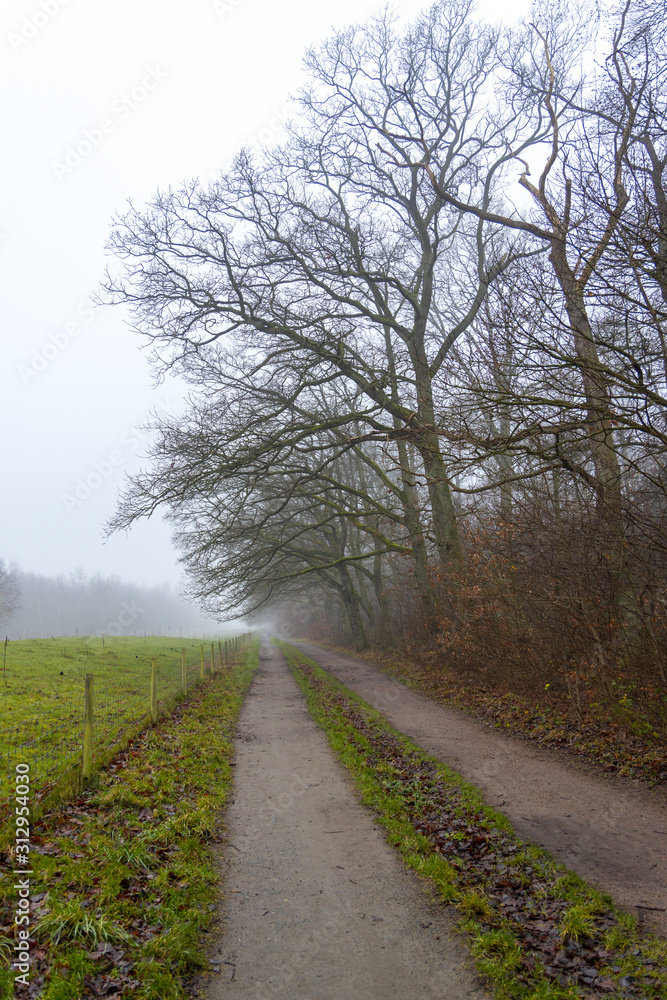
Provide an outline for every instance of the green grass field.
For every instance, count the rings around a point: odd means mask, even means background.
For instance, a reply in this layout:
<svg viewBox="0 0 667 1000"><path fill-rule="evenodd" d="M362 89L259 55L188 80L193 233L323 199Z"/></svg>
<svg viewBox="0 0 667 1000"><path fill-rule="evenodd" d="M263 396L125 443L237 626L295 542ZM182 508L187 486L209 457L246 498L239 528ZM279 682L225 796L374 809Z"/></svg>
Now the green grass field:
<svg viewBox="0 0 667 1000"><path fill-rule="evenodd" d="M66 637L54 639L25 640L10 642L0 662L0 814L17 763L29 763L35 788L47 788L81 763L85 678L90 673L94 678L94 744L98 756L149 711L151 664L154 657L158 663L157 699L159 703L177 694L181 684L181 649L186 649L188 688L200 677L200 641L175 637L106 637ZM210 664L211 644L203 642L206 665ZM218 666L218 646L215 642L215 661ZM0 645L0 657L5 651Z"/></svg>
<svg viewBox="0 0 667 1000"><path fill-rule="evenodd" d="M209 679L169 716L138 735L97 774L96 785L49 809L31 826L32 892L30 995L48 1000L78 1000L101 996L131 996L137 1000L183 1000L192 995L184 980L208 968L209 940L202 934L217 918L220 870L211 842L219 836L219 817L231 785L234 731L244 696L260 659L258 639L235 651L227 668ZM11 1000L29 993L15 983L15 970L8 967L15 954L17 894L12 873L14 865L9 847L0 856L0 1000Z"/></svg>

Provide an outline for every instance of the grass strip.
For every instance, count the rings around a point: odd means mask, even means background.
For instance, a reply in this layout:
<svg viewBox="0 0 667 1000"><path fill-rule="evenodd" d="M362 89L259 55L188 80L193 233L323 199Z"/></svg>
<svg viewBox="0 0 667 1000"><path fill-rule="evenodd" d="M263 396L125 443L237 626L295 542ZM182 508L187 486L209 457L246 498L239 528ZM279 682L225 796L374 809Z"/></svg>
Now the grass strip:
<svg viewBox="0 0 667 1000"><path fill-rule="evenodd" d="M293 646L276 641L307 701L313 717L324 730L330 743L352 773L365 803L371 808L408 865L430 882L443 902L453 905L461 915L459 926L468 936L479 969L492 983L497 997L528 1000L567 1000L607 996L653 998L667 996L667 942L641 933L636 918L615 908L610 897L595 890L542 849L519 840L506 817L486 805L481 792L393 728L384 717Z"/></svg>
<svg viewBox="0 0 667 1000"><path fill-rule="evenodd" d="M189 700L177 706L172 715L135 739L100 772L98 786L43 816L32 832L33 874L31 881L31 981L19 996L44 1000L88 1000L99 995L111 1000L183 1000L187 995L189 976L209 966L201 948L201 934L210 924L217 906L218 880L210 849L230 784L234 732L243 699L259 661L259 640L247 644L234 664L199 687ZM11 962L16 902L12 892L12 858L7 852L2 860L9 888L0 901L0 951ZM14 996L14 972L0 968L0 998L8 1000Z"/></svg>

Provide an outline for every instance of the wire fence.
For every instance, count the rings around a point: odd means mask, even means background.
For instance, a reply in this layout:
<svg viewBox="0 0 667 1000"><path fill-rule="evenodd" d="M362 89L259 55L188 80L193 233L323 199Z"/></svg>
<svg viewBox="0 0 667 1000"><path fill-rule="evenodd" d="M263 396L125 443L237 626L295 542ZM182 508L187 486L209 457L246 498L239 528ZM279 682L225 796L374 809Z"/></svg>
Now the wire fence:
<svg viewBox="0 0 667 1000"><path fill-rule="evenodd" d="M0 833L14 810L16 767L22 765L29 766L32 809L39 806L57 789L80 779L84 765L84 731L89 722L92 735L92 757L87 763L94 768L107 761L128 738L173 708L176 699L199 685L204 678L220 670L251 636L246 634L220 642L205 644L166 658L162 655L159 662L154 660L156 670L135 671L124 684L112 684L92 674L90 720L86 719L85 681L81 685L81 694L59 697L56 704L37 709L28 715L6 711L0 716Z"/></svg>

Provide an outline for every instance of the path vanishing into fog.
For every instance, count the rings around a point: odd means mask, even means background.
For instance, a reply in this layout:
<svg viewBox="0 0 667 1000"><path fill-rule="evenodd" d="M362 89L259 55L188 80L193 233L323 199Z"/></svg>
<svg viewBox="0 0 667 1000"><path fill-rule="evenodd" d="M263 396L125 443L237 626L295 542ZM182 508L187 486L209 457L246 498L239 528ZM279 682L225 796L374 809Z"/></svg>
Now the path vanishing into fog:
<svg viewBox="0 0 667 1000"><path fill-rule="evenodd" d="M521 838L541 845L601 890L611 893L615 902L651 924L667 936L667 792L664 785L650 791L644 783L602 774L580 762L536 745L496 731L458 709L446 707L407 688L366 661L310 643L293 641L294 645L381 712L395 727L413 739L421 748L448 765L483 791L488 803L508 817Z"/></svg>
<svg viewBox="0 0 667 1000"><path fill-rule="evenodd" d="M371 812L360 805L347 772L331 750L323 732L311 718L305 702L276 647L263 643L260 664L240 717L235 757L234 796L225 814L226 840L222 854L224 907L221 922L210 935L210 958L220 971L206 986L206 996L213 1000L468 1000L488 996L468 962L464 946L451 932L451 923L441 904L430 905L422 882L407 869L374 824Z"/></svg>

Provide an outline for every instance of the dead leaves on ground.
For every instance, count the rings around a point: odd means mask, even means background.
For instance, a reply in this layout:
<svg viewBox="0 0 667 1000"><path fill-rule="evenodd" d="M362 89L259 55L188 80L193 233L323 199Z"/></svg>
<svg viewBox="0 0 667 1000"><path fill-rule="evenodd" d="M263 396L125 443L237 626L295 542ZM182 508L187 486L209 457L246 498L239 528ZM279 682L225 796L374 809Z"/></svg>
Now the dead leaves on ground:
<svg viewBox="0 0 667 1000"><path fill-rule="evenodd" d="M403 661L399 662L386 660L385 665L390 673L413 684L417 689L443 703L464 709L495 728L513 735L580 758L609 772L625 777L641 779L653 786L667 782L667 754L658 734L639 717L635 720L615 716L609 708L596 702L592 692L582 695L582 718L568 699L547 691L541 703L513 693L479 687L451 675L444 669L425 668ZM648 731L643 735L632 731L633 724Z"/></svg>
<svg viewBox="0 0 667 1000"><path fill-rule="evenodd" d="M306 663L299 661L299 668L327 713L336 713L348 725L348 738L386 793L399 795L412 827L426 838L432 851L444 857L456 873L456 905L482 923L491 934L490 941L493 948L493 932L507 927L520 945L522 955L513 975L528 988L535 983L535 970L564 989L575 987L581 997L663 997L667 968L654 964L649 952L638 946L629 954L621 949L616 956L605 947L605 933L618 926L617 915L601 896L577 915L577 886L586 887L576 876L570 876L539 852L531 856L515 836L494 825L458 784L448 781L436 763L406 745L377 715L347 698ZM629 966L633 972L619 976ZM567 891L570 878L574 892Z"/></svg>

